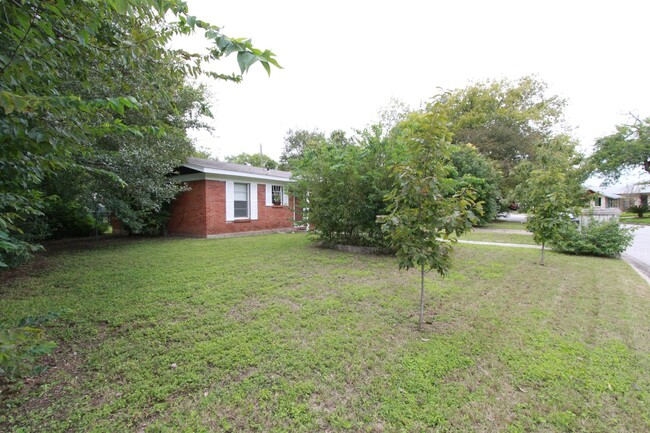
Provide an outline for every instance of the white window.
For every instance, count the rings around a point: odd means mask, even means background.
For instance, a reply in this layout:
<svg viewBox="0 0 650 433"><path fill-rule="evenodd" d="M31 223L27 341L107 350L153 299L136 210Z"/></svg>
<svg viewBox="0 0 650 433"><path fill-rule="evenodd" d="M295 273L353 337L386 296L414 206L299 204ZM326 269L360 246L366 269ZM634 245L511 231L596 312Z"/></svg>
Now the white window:
<svg viewBox="0 0 650 433"><path fill-rule="evenodd" d="M247 183L230 181L226 181L226 221L245 220L249 219L254 220L258 220L257 197L257 183Z"/></svg>
<svg viewBox="0 0 650 433"><path fill-rule="evenodd" d="M250 218L249 205L249 184L243 183L234 183L234 217L237 219L246 219Z"/></svg>
<svg viewBox="0 0 650 433"><path fill-rule="evenodd" d="M266 184L266 206L288 206L288 196L285 192L284 186L280 185L276 185Z"/></svg>
<svg viewBox="0 0 650 433"><path fill-rule="evenodd" d="M278 185L272 185L272 204L277 206L282 205L283 189L283 187Z"/></svg>

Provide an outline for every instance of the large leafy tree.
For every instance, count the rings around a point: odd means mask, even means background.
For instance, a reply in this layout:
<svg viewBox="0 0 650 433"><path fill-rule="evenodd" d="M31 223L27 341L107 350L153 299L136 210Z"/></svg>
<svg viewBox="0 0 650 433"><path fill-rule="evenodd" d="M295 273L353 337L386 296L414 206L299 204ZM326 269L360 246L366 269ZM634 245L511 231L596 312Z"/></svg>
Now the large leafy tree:
<svg viewBox="0 0 650 433"><path fill-rule="evenodd" d="M435 270L443 276L450 270L453 249L452 242L456 240L452 235L460 235L471 228L476 212L480 213L480 205L475 205L473 192L469 189L455 190L455 181L449 177L453 170L450 164L451 142L451 135L447 129L445 119L435 112L414 113L400 126L398 140L402 141L406 149L406 158L402 163L395 166L396 182L394 187L386 198L388 205L388 214L382 217L383 227L391 246L396 250L400 268L419 268L421 276L419 329L422 330L424 319L424 280L426 271Z"/></svg>
<svg viewBox="0 0 650 433"><path fill-rule="evenodd" d="M613 181L619 179L624 172L631 169L642 168L645 172L650 173L650 118L633 117L633 121L627 124L617 125L615 133L598 139L595 144L595 150L590 159L590 163L594 172L604 175L608 180Z"/></svg>
<svg viewBox="0 0 650 433"><path fill-rule="evenodd" d="M280 168L284 170L292 170L297 167L300 161L310 149L315 149L325 144L327 140L325 134L317 130L311 131L299 129L294 130L289 129L284 139L284 146L279 161Z"/></svg>
<svg viewBox="0 0 650 433"><path fill-rule="evenodd" d="M167 135L166 121L158 117L146 99L135 97L136 87L123 86L132 78L157 86L156 96L173 104L179 86L166 84L204 73L216 78L237 81L253 63L260 62L267 71L276 63L273 53L256 49L249 40L228 38L220 29L189 14L185 3L179 0L131 0L87 1L7 0L1 4L0 64L0 255L25 252L30 246L21 241L20 221L39 214L47 196L40 187L44 177L66 170L102 172L116 180L120 177L104 164L93 165L98 159L93 152L103 137L130 134L133 141L147 134ZM169 49L165 46L172 36L192 33L200 28L213 45L206 53L196 53ZM240 74L204 72L204 64L236 52ZM129 123L126 118L132 110L142 110L151 121ZM0 266L5 264L0 256Z"/></svg>
<svg viewBox="0 0 650 433"><path fill-rule="evenodd" d="M122 67L124 72L106 84L101 76L90 75L89 79L96 83L90 92L82 88L76 89L82 97L91 98L110 97L111 94L128 92L144 102L139 110L128 109L121 113L112 114L113 121L118 120L128 128L138 128L138 135L117 131L93 139L92 150L78 158L78 165L97 169L75 175L88 179L77 187L90 204L89 211L98 203L105 207L106 212L119 219L132 233L160 233L165 226L167 206L182 188L167 176L193 152L193 146L186 133L187 129L203 127L202 115L209 115L204 88L200 86L195 87L185 84L183 74L176 73L174 68L160 61L151 66L158 78L157 82L148 82L145 77L131 75L128 68ZM161 93L158 89L161 83L168 89L167 93Z"/></svg>
<svg viewBox="0 0 650 433"><path fill-rule="evenodd" d="M456 182L455 190L470 189L476 193L476 201L481 203L483 212L482 214L477 216L476 225L485 225L493 221L500 210L500 200L502 197L500 186L502 179L501 174L495 166L496 164L478 152L474 146L470 144L452 145L450 156L451 163L453 168L451 176Z"/></svg>
<svg viewBox="0 0 650 433"><path fill-rule="evenodd" d="M539 143L550 138L562 124L565 101L557 96L547 96L547 84L531 76L514 81L506 80L490 80L447 92L435 97L428 109L443 110L448 119L453 143L471 143L484 155L495 161L505 177L507 187L512 188L520 180L509 177L520 162L534 158Z"/></svg>
<svg viewBox="0 0 650 433"><path fill-rule="evenodd" d="M523 164L518 168L527 173L527 180L517 187L517 196L522 207L528 214L527 228L533 233L533 239L542 246L540 264L544 266L544 254L546 244L555 240L571 223L572 215L579 215L581 207L585 201L585 192L582 185L586 178L586 172L579 167L582 157L576 152L575 145L565 136L559 136L546 143L541 144L537 150L537 157L534 161Z"/></svg>

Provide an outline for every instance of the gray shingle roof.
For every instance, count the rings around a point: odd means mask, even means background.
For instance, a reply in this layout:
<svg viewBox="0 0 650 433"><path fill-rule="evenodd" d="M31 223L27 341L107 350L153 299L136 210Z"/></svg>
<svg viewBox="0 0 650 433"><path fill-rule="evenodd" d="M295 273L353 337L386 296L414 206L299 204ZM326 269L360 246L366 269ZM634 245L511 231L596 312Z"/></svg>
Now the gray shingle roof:
<svg viewBox="0 0 650 433"><path fill-rule="evenodd" d="M254 175L272 176L290 179L292 175L291 172L262 168L219 161L189 157L187 163L190 168L200 167L206 169L219 170L243 173Z"/></svg>

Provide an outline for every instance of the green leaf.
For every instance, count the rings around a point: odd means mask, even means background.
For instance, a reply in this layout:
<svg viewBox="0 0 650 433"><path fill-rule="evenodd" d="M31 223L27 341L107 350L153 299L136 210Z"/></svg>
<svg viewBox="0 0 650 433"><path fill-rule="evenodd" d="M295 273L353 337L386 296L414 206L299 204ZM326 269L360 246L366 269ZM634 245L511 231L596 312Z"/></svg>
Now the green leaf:
<svg viewBox="0 0 650 433"><path fill-rule="evenodd" d="M109 105L112 109L120 114L124 114L124 107L120 99L121 98L108 98Z"/></svg>
<svg viewBox="0 0 650 433"><path fill-rule="evenodd" d="M261 62L262 65L266 71L269 76L271 75L271 70L270 66L268 62Z"/></svg>
<svg viewBox="0 0 650 433"><path fill-rule="evenodd" d="M253 64L258 60L255 55L249 52L239 52L237 56L237 60L242 73L246 72L250 67Z"/></svg>
<svg viewBox="0 0 650 433"><path fill-rule="evenodd" d="M123 14L128 11L129 5L128 0L108 0L108 4L117 12L121 14Z"/></svg>

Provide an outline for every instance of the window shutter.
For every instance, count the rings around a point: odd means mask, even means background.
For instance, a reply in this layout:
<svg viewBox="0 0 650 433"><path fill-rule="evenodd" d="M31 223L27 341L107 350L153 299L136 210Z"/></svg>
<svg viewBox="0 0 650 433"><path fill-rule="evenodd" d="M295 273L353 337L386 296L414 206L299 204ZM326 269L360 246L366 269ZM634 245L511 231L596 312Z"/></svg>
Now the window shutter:
<svg viewBox="0 0 650 433"><path fill-rule="evenodd" d="M226 216L226 221L234 221L235 217L234 216L234 181L225 181L225 189L226 195L225 193Z"/></svg>
<svg viewBox="0 0 650 433"><path fill-rule="evenodd" d="M265 189L266 187L266 206L272 206L272 185L270 184L266 184Z"/></svg>
<svg viewBox="0 0 650 433"><path fill-rule="evenodd" d="M258 206L257 187L257 183L251 183L250 186L250 216L251 220L257 220L258 218Z"/></svg>
<svg viewBox="0 0 650 433"><path fill-rule="evenodd" d="M288 206L289 204L289 198L288 194L285 193L286 189L286 187L283 187L283 193L282 202L283 206Z"/></svg>

